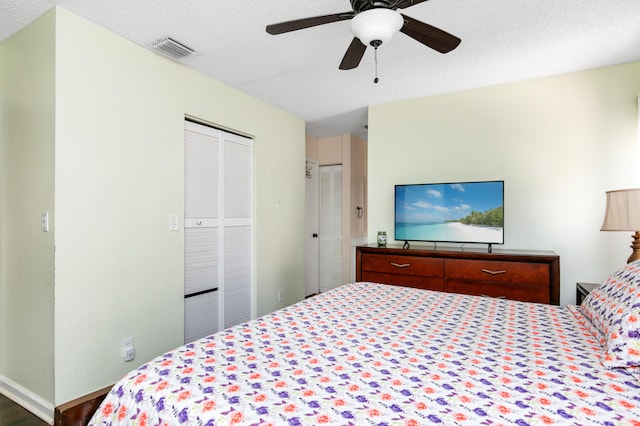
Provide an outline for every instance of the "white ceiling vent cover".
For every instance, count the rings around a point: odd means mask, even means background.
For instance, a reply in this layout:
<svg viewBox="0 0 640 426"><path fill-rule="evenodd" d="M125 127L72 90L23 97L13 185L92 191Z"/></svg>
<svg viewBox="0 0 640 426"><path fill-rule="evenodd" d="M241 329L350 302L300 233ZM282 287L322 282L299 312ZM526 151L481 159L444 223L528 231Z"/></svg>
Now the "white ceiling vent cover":
<svg viewBox="0 0 640 426"><path fill-rule="evenodd" d="M157 52L164 55L176 60L180 60L186 57L191 56L197 54L194 50L182 43L181 43L170 37L165 37L155 41L150 44L150 47Z"/></svg>

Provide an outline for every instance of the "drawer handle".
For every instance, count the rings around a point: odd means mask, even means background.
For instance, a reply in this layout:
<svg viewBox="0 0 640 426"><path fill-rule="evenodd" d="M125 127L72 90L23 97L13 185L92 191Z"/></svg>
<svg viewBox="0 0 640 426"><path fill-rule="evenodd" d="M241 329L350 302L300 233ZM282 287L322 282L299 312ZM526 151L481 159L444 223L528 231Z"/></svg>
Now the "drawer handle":
<svg viewBox="0 0 640 426"><path fill-rule="evenodd" d="M502 274L508 272L505 270L497 270L497 271L486 269L481 269L481 271L492 275L497 275Z"/></svg>
<svg viewBox="0 0 640 426"><path fill-rule="evenodd" d="M390 264L395 267L400 268L404 268L409 267L412 265L410 264L400 264L392 262Z"/></svg>

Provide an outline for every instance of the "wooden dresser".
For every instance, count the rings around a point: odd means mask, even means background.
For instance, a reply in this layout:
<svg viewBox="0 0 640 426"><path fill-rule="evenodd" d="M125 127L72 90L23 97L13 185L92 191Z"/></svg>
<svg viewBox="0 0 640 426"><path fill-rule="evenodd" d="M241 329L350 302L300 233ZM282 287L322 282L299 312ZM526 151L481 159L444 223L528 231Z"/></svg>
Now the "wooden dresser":
<svg viewBox="0 0 640 426"><path fill-rule="evenodd" d="M433 249L423 246L404 249L400 246L377 247L376 245L356 246L356 280L383 283L449 292L505 298L522 301L552 304L559 304L560 281L559 266L559 256L552 252L544 251L494 250L490 254L486 250L453 248Z"/></svg>

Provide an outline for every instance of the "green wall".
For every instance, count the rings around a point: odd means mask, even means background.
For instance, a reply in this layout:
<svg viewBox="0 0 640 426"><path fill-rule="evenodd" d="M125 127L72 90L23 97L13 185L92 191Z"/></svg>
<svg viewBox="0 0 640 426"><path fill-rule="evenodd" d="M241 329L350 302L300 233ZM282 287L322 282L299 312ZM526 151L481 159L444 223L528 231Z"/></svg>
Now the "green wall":
<svg viewBox="0 0 640 426"><path fill-rule="evenodd" d="M25 405L39 412L50 411L54 395L54 360L53 343L54 319L54 228L47 232L41 231L40 220L42 212L54 213L54 112L55 46L53 34L55 26L54 14L49 14L32 25L29 30L18 33L0 45L0 237L0 389L9 390L23 400Z"/></svg>
<svg viewBox="0 0 640 426"><path fill-rule="evenodd" d="M31 153L10 175L28 174L22 167L44 169L34 191L50 203L34 203L32 219L16 207L8 207L12 214L3 223L17 219L34 235L27 250L36 245L35 239L47 238L48 250L35 262L28 263L3 251L2 264L22 264L34 272L17 269L10 280L2 276L3 303L22 301L22 288L28 284L34 287L26 308L37 311L34 328L14 318L15 328L8 333L4 320L0 327L3 355L0 377L34 368L13 345L35 330L29 357L46 358L47 370L36 384L19 375L14 380L48 403L57 405L112 383L143 362L183 343L183 232L168 231L169 214L183 215L184 188L183 126L186 115L254 137L254 214L255 220L254 315L261 315L304 298L304 133L304 121L124 39L59 7L1 45L3 49L26 37L50 42L26 46L16 53L24 62L33 56L43 63L3 66L3 70L31 71L44 87L17 87L14 94L28 103L45 104L47 125L33 141L45 146L41 159L35 164ZM120 358L120 340L130 335L136 340L136 359L128 364ZM40 211L48 208L55 231L55 285L53 269L53 234L40 231ZM34 188L15 182L16 199L32 193ZM19 120L33 124L34 111L23 111ZM285 289L285 303L278 302L277 290ZM14 241L2 233L3 248ZM13 151L2 158L15 163ZM31 273L37 276L33 284L29 283ZM34 296L42 305L33 306Z"/></svg>
<svg viewBox="0 0 640 426"><path fill-rule="evenodd" d="M606 190L640 186L637 95L640 91L640 63L622 65L393 103L369 107L369 241L375 241L375 231L386 230L393 236L393 193L395 184L460 181L505 180L505 248L551 250L560 255L561 283L561 304L575 303L575 281L600 281L624 263L630 253L629 245L631 233L607 233L599 231L604 214Z"/></svg>

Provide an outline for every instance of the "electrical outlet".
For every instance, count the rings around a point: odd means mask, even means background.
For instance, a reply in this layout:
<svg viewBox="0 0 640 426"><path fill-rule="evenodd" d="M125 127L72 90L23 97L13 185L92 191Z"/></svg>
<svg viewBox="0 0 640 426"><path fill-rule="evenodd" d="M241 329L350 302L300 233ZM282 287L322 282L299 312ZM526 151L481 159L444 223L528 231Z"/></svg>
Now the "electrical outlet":
<svg viewBox="0 0 640 426"><path fill-rule="evenodd" d="M135 357L134 337L129 337L121 340L121 354L123 359L127 362L132 361Z"/></svg>
<svg viewBox="0 0 640 426"><path fill-rule="evenodd" d="M278 302L280 302L280 303L284 301L284 289L283 291L282 289L278 291Z"/></svg>
<svg viewBox="0 0 640 426"><path fill-rule="evenodd" d="M41 228L43 232L48 232L49 230L49 213L47 212L43 212L41 215Z"/></svg>

